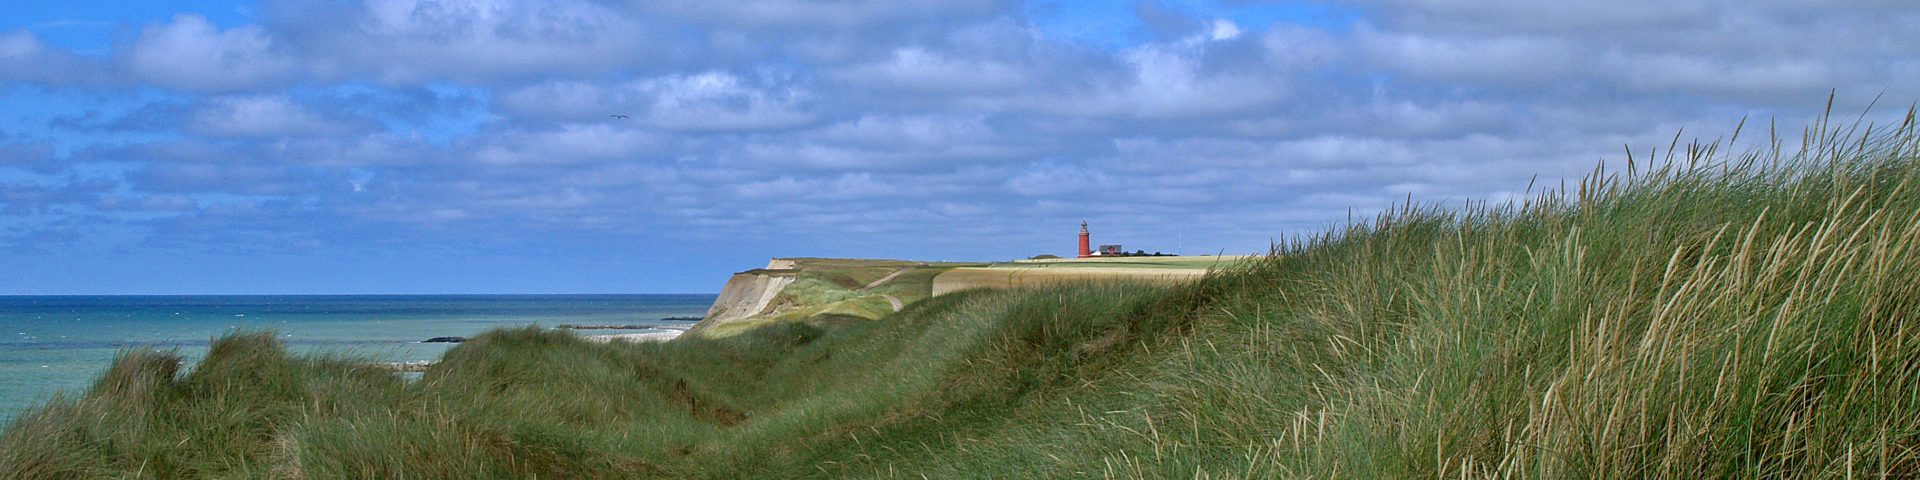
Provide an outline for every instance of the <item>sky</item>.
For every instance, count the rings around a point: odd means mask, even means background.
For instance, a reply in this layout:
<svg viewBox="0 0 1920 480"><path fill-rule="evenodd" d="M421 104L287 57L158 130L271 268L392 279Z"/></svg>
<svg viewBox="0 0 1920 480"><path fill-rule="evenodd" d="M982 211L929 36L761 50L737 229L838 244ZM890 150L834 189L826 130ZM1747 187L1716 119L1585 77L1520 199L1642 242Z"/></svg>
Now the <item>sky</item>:
<svg viewBox="0 0 1920 480"><path fill-rule="evenodd" d="M1524 194L1529 184L1554 185L1673 141L1725 139L1743 119L1793 134L1824 110L1880 121L1900 117L1920 96L1920 9L1908 1L1482 0L1169 1L827 0L643 1L595 0L198 0L184 1L16 0L0 5L0 294L575 293L717 292L729 274L789 256L986 260L1072 254L1080 220L1091 222L1095 243L1182 254L1263 253L1274 240L1318 233L1404 202L1501 201Z"/></svg>

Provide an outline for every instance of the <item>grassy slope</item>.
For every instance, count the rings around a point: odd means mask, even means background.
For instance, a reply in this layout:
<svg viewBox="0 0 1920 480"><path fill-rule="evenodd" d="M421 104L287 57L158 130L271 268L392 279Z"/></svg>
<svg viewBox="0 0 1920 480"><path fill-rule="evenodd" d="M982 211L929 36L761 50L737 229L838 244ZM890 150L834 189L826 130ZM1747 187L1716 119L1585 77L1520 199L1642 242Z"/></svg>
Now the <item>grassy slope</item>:
<svg viewBox="0 0 1920 480"><path fill-rule="evenodd" d="M129 353L87 394L22 415L0 439L0 477L144 476L538 478L658 476L703 478L874 477L1358 477L1509 476L1546 477L1920 475L1920 252L1920 161L1911 129L1859 143L1816 134L1811 149L1782 162L1770 151L1715 163L1681 162L1630 178L1600 174L1576 187L1512 206L1398 210L1368 225L1283 247L1277 255L1180 289L1111 285L957 294L919 302L885 320L825 328L796 323L775 324L730 338L643 345L594 345L531 329L494 332L458 347L414 386L334 360L287 358L267 335L225 338L197 371L180 377L165 355Z"/></svg>

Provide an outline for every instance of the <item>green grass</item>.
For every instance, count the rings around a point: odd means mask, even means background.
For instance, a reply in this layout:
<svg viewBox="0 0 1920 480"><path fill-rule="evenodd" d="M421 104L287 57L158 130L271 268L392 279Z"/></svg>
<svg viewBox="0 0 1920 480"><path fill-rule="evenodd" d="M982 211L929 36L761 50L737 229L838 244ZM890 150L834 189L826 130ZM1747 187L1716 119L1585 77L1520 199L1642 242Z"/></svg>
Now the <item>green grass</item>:
<svg viewBox="0 0 1920 480"><path fill-rule="evenodd" d="M456 348L412 385L344 359L290 356L266 334L225 337L191 373L166 353L129 351L87 392L25 413L0 436L0 478L837 478L1059 478L1514 477L1547 478L1920 476L1920 163L1920 139L1910 122L1886 132L1813 127L1800 150L1764 149L1734 153L1715 144L1679 146L1673 154L1506 205L1475 204L1458 210L1406 205L1365 224L1280 245L1274 254L1178 289L1116 284L959 293L920 301L879 321L777 322L724 339L689 338L662 344L595 344L537 329L492 331Z"/></svg>

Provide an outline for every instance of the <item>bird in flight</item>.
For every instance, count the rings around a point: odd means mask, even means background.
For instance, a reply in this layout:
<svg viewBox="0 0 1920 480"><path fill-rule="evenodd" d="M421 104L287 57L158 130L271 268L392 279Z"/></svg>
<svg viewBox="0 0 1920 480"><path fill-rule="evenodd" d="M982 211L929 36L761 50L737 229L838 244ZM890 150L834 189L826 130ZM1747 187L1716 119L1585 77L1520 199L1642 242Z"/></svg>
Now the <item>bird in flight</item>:
<svg viewBox="0 0 1920 480"><path fill-rule="evenodd" d="M610 118L625 119L630 118L630 117L626 115L612 114L614 115L609 115Z"/></svg>

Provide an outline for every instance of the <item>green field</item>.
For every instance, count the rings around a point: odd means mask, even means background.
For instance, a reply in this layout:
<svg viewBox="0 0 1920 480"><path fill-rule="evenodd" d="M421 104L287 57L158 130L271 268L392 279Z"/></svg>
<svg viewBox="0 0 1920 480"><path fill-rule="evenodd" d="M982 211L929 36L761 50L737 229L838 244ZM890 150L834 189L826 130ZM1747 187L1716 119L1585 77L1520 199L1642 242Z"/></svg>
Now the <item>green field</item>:
<svg viewBox="0 0 1920 480"><path fill-rule="evenodd" d="M1155 268L1178 269L1225 269L1239 262L1254 257L1238 256L1207 256L1123 257L1078 259L1028 260L1012 262L998 262L985 266L989 268Z"/></svg>
<svg viewBox="0 0 1920 480"><path fill-rule="evenodd" d="M24 413L0 435L0 478L1506 478L1920 478L1920 170L1920 141L1910 117L1897 129L1812 130L1804 149L1737 149L1731 144L1682 146L1650 167L1648 159L1510 204L1449 209L1407 204L1367 222L1278 245L1272 254L1176 288L1113 283L1020 290L974 290L922 300L876 321L771 323L724 338L688 338L657 344L589 344L570 334L528 329L494 331L455 347L416 383L342 359L291 356L267 334L223 338L190 373L166 353L128 351L88 392ZM827 283L841 290L885 272L864 270ZM796 292L835 302L835 288Z"/></svg>

